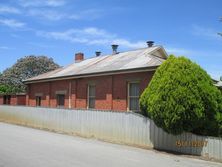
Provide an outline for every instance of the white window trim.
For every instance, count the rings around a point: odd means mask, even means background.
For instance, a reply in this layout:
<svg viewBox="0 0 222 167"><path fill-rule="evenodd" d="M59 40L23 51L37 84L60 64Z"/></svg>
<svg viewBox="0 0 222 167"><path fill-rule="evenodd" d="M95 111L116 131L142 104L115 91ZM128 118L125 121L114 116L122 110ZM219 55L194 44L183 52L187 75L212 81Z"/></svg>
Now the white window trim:
<svg viewBox="0 0 222 167"><path fill-rule="evenodd" d="M138 96L129 96L130 90L130 84L135 83L141 84L140 83L140 81L131 81L127 83L127 111L129 112L133 110L130 110L130 97L134 98L138 98ZM139 88L140 88L140 87L139 86Z"/></svg>
<svg viewBox="0 0 222 167"><path fill-rule="evenodd" d="M94 96L89 96L89 87L91 86L95 86L95 84L88 84L87 89L87 109L91 109L89 107L89 99L93 97L95 98L96 101L96 95ZM95 89L96 89L96 88L95 87Z"/></svg>

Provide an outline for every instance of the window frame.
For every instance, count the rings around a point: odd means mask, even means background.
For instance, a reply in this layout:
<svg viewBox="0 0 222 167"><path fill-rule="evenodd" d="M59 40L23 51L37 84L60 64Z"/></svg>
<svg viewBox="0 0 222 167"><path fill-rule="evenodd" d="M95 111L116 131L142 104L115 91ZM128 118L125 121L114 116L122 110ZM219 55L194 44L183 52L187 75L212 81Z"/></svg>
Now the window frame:
<svg viewBox="0 0 222 167"><path fill-rule="evenodd" d="M59 108L64 108L65 106L65 94L56 94L56 107ZM60 104L60 100L62 100L58 97L63 97L63 105Z"/></svg>
<svg viewBox="0 0 222 167"><path fill-rule="evenodd" d="M95 109L96 108L95 103L96 105L96 85L94 84L88 84L87 89L87 109ZM95 88L95 95L94 96L90 96L90 88L91 86ZM90 99L91 99L94 98L94 108L92 108L88 105L90 105Z"/></svg>
<svg viewBox="0 0 222 167"><path fill-rule="evenodd" d="M36 96L36 107L41 107L42 105L41 100L42 102L42 97L40 96Z"/></svg>
<svg viewBox="0 0 222 167"><path fill-rule="evenodd" d="M11 95L4 95L3 98L3 104L6 105L10 105L11 103Z"/></svg>
<svg viewBox="0 0 222 167"><path fill-rule="evenodd" d="M138 103L138 106L139 110L131 110L130 107L130 102L131 98L138 98L138 101L139 102L140 94L140 81L129 81L127 84L127 105L128 103L127 107L127 111L138 112L140 112L140 108L139 103ZM139 95L137 96L130 96L130 84L138 84L139 88L138 86L139 90Z"/></svg>

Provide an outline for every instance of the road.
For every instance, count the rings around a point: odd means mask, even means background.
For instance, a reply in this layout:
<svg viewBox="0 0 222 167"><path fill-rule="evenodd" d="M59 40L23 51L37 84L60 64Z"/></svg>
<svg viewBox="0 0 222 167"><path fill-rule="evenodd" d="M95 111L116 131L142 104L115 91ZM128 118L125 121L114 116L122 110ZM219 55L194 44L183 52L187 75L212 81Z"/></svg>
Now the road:
<svg viewBox="0 0 222 167"><path fill-rule="evenodd" d="M222 166L222 164L220 163L211 162L183 156L178 156L152 150L148 150L104 142L93 139L88 139L54 133L30 128L3 123L0 123L0 167L162 167L160 166L169 167L217 167Z"/></svg>

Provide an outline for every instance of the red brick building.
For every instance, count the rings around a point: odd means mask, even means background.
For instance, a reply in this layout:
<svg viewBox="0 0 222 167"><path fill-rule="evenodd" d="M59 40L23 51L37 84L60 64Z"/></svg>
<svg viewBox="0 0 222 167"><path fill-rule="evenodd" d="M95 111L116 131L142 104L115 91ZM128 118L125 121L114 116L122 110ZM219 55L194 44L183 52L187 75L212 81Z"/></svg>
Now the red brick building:
<svg viewBox="0 0 222 167"><path fill-rule="evenodd" d="M4 104L5 105L26 105L26 94L8 94L6 95L0 95L0 105Z"/></svg>
<svg viewBox="0 0 222 167"><path fill-rule="evenodd" d="M104 56L100 56L100 52L96 52L96 56L85 60L83 53L79 53L75 54L75 62L68 66L29 79L24 81L28 87L26 99L26 104L30 106L58 107L71 108L89 108L105 110L112 110L125 111L129 110L134 111L139 111L139 97L150 81L156 69L167 57L165 50L160 46L152 46L152 43L147 43L150 45L146 48L118 53L116 45L112 45L113 49L113 54Z"/></svg>

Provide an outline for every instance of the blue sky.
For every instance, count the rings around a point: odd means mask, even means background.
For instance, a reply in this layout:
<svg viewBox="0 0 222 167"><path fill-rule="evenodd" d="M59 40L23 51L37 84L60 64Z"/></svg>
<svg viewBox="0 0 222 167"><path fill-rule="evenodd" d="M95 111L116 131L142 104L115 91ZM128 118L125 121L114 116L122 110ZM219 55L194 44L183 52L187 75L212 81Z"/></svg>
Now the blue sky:
<svg viewBox="0 0 222 167"><path fill-rule="evenodd" d="M94 56L96 51L102 51L102 55L111 53L111 49L110 45L113 43L119 44L119 51L131 50L147 46L145 41L150 40L154 40L156 44L163 45L169 54L182 55L188 57L199 64L213 77L217 79L222 75L222 37L216 34L222 31L222 22L219 21L222 15L222 0L185 0L181 1L175 0L120 0L96 0L92 1L88 0L0 0L0 54L1 58L0 65L0 71L2 71L16 62L17 59L27 55L46 55L53 58L55 62L63 66L74 62L74 53L79 52L83 52L86 58Z"/></svg>

